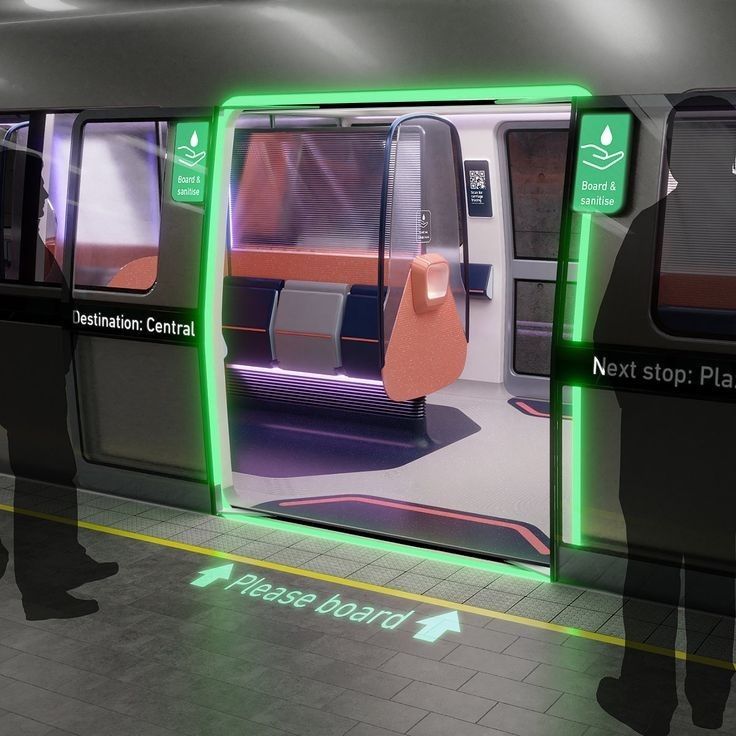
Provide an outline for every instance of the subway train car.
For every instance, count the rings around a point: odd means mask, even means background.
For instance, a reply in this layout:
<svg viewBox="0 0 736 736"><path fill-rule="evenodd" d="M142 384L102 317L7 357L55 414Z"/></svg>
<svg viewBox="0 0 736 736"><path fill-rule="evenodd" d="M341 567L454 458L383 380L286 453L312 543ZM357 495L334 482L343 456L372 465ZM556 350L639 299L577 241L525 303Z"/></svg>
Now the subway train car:
<svg viewBox="0 0 736 736"><path fill-rule="evenodd" d="M72 338L73 355L67 380L68 420L81 488L216 513L255 514L528 565L565 580L589 582L622 550L616 481L595 486L605 512L588 514L581 475L611 472L617 458L579 468L586 433L579 424L583 379L572 374L568 342L585 342L581 319L596 280L586 255L603 236L619 237L633 216L660 194L669 112L682 95L733 88L736 53L724 28L734 28L736 9L723 3L647 2L509 2L338 2L117 2L113 12L94 0L13 2L0 15L0 184L3 254L0 269L0 319L34 340L53 334ZM594 163L620 171L615 213L602 191L587 191L585 213L575 204L580 144L600 147ZM9 453L0 431L0 472L11 473ZM40 456L38 472L53 473L53 459ZM694 58L678 51L683 47L709 50Z"/></svg>

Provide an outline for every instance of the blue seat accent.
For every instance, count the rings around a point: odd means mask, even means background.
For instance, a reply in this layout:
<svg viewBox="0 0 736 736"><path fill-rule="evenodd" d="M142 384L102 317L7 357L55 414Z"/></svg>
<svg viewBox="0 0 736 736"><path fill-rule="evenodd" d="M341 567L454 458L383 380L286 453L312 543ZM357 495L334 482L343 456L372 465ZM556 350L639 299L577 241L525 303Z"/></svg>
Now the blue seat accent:
<svg viewBox="0 0 736 736"><path fill-rule="evenodd" d="M350 289L350 294L358 296L369 296L376 297L378 293L378 289L377 285L369 285L355 284ZM382 293L385 294L385 287L382 287Z"/></svg>
<svg viewBox="0 0 736 736"><path fill-rule="evenodd" d="M348 376L373 379L380 378L381 367L380 356L377 287L360 287L361 290L373 288L373 294L354 293L354 286L347 298L341 332L341 347L343 368Z"/></svg>
<svg viewBox="0 0 736 736"><path fill-rule="evenodd" d="M468 263L468 294L471 296L491 299L491 295L488 292L492 271L492 266L489 264L484 264Z"/></svg>
<svg viewBox="0 0 736 736"><path fill-rule="evenodd" d="M223 332L228 351L227 363L259 366L270 366L275 358L273 325L279 291L272 286L280 282L270 280L229 278L225 280L223 298ZM269 288L261 288L247 284L253 280L273 285Z"/></svg>
<svg viewBox="0 0 736 736"><path fill-rule="evenodd" d="M272 289L279 291L284 287L284 280L266 278L248 277L228 277L225 281L241 284L239 285L259 288Z"/></svg>

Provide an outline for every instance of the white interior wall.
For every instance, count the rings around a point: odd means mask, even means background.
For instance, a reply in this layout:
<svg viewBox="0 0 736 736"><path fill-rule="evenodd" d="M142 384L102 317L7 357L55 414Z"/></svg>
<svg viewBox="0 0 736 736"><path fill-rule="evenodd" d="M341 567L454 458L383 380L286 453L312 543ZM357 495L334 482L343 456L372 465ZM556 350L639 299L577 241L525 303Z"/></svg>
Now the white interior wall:
<svg viewBox="0 0 736 736"><path fill-rule="evenodd" d="M506 246L503 229L504 224L501 202L501 182L495 140L495 128L498 123L497 117L486 113L469 115L465 114L447 116L457 128L460 138L463 159L489 160L489 166L492 212L492 218L467 217L469 261L473 263L487 263L493 266L492 285L492 300L470 298L470 338L466 363L462 379L499 383L503 381L503 369L505 357L504 343L506 310Z"/></svg>

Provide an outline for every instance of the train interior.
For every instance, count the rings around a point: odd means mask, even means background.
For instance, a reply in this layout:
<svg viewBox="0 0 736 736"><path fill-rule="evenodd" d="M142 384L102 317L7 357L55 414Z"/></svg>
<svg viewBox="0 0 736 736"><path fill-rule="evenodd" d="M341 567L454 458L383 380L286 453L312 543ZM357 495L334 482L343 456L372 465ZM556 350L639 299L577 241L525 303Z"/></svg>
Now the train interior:
<svg viewBox="0 0 736 736"><path fill-rule="evenodd" d="M550 541L549 438L549 371L554 285L570 111L568 104L506 104L405 108L365 108L240 114L233 126L223 306L227 400L233 483L226 499L232 507L532 564L549 565Z"/></svg>

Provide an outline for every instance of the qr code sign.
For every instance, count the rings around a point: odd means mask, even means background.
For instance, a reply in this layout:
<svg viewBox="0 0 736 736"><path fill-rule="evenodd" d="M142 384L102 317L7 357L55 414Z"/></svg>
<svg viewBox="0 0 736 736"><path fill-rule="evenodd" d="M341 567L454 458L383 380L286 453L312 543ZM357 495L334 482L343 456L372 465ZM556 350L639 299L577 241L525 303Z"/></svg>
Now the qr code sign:
<svg viewBox="0 0 736 736"><path fill-rule="evenodd" d="M469 172L470 188L473 189L481 190L486 188L486 172L482 170L470 170Z"/></svg>

